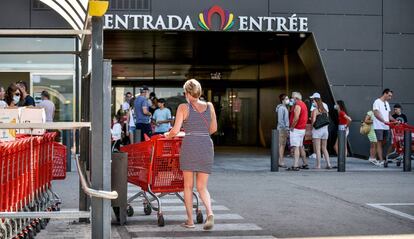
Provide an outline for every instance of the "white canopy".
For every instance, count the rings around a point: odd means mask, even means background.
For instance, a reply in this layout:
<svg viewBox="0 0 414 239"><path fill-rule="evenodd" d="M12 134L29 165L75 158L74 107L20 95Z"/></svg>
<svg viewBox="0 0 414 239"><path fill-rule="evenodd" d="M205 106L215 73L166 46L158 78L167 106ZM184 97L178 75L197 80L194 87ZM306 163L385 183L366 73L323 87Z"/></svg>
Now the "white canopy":
<svg viewBox="0 0 414 239"><path fill-rule="evenodd" d="M75 30L84 30L85 28L88 16L88 0L39 0L50 7L63 17L72 27Z"/></svg>

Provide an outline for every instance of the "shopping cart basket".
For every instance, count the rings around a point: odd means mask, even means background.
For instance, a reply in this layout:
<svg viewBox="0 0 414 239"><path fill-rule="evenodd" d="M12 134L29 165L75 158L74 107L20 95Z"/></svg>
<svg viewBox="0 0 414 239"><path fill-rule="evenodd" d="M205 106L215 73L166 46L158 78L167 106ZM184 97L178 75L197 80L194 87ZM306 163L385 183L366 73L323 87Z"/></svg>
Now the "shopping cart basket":
<svg viewBox="0 0 414 239"><path fill-rule="evenodd" d="M392 136L392 145L393 149L394 149L392 153L386 155L386 159L384 163L384 167L387 167L388 161L394 161L398 167L400 166L402 161L404 157L404 147L405 149L404 140L404 134L405 130L409 130L412 132L414 131L414 126L411 126L405 123L393 122L389 123L388 122ZM413 146L414 144L414 134L412 133L412 142L413 142L411 146Z"/></svg>
<svg viewBox="0 0 414 239"><path fill-rule="evenodd" d="M184 189L183 174L180 168L179 161L179 157L182 140L179 136L172 139L168 139L163 136L157 135L146 141L140 143L128 145L121 148L121 151L128 153L128 182L140 187L141 191L128 199L128 203L139 197L143 197L143 206L145 215L150 215L152 210L157 211L158 223L159 226L164 226L165 222L162 210L162 206L160 198L167 195L176 195L184 203L184 199L180 194ZM195 210L197 223L203 223L203 215L199 207L199 200L198 195L193 192L194 197L196 202L194 206ZM129 205L127 209L128 216L132 216L134 212L133 208ZM156 205L153 204L156 200Z"/></svg>

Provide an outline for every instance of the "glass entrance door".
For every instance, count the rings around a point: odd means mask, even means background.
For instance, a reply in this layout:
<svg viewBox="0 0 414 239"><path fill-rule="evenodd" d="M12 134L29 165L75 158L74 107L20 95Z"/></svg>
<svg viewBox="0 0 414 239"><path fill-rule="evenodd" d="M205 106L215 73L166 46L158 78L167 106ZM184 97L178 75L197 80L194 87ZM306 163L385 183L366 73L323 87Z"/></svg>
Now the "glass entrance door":
<svg viewBox="0 0 414 239"><path fill-rule="evenodd" d="M223 145L227 146L242 145L251 146L256 145L257 141L257 89L241 88L229 88L225 89L215 88L205 89L205 94L209 100L214 104L217 116L218 124L218 129L217 134L213 136L216 145Z"/></svg>

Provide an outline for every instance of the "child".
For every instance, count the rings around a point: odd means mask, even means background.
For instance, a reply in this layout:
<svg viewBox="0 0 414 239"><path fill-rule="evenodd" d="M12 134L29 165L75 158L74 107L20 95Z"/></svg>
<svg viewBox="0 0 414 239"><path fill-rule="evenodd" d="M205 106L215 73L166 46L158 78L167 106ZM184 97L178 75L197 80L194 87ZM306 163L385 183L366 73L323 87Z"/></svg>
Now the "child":
<svg viewBox="0 0 414 239"><path fill-rule="evenodd" d="M120 148L121 141L122 137L122 127L120 123L120 117L119 115L115 115L113 119L113 125L111 130L112 138L112 148L111 146L112 152L119 152Z"/></svg>

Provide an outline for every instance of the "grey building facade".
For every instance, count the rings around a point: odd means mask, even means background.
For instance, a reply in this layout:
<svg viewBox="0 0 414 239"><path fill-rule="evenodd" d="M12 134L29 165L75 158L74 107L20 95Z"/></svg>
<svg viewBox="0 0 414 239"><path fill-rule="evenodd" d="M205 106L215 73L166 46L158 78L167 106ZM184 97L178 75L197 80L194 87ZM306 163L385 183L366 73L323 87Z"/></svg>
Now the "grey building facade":
<svg viewBox="0 0 414 239"><path fill-rule="evenodd" d="M360 122L384 88L391 88L394 92L394 97L391 103L400 103L410 123L414 123L414 98L412 91L414 84L414 62L412 58L414 51L413 45L414 41L414 1L410 0L259 0L218 1L162 0L111 0L108 14L113 21L116 15L122 17L134 15L151 15L155 20L160 15L164 16L173 15L185 17L190 16L195 32L207 32L198 23L199 13L216 5L234 14L235 24L228 32L240 32L240 16L263 17L286 17L288 22L291 16L307 18L307 28L294 31L267 31L263 25L263 32L300 34L304 33L312 39L313 44L308 47L306 41L300 43L297 50L298 61L303 69L307 72L304 81L310 80L312 89L302 89L307 94L318 90L332 105L334 100L344 100L353 121L351 129L350 140L353 152L360 155L368 155L368 140L359 134ZM0 29L45 28L69 28L68 24L56 13L34 0L2 0L0 14ZM128 20L129 29L125 29L125 21L116 28L115 22L106 22L109 28L105 33L107 42L126 31L137 33L149 30L140 25L138 29L133 29L133 22ZM288 91L301 90L293 81ZM307 57L311 47L316 47L317 54ZM271 93L276 101L281 90ZM267 104L260 97L257 105ZM274 122L273 115L262 121L270 121ZM213 23L220 25L217 18ZM266 138L270 137L265 132L266 136L256 136ZM281 63L281 71L286 70ZM108 52L105 57L112 57ZM177 30L185 32L189 29ZM295 75L290 79L295 81ZM274 108L275 102L269 108ZM215 32L222 31L215 28ZM115 77L122 77L121 73ZM257 27L253 31L258 32ZM154 31L164 31L159 29Z"/></svg>

